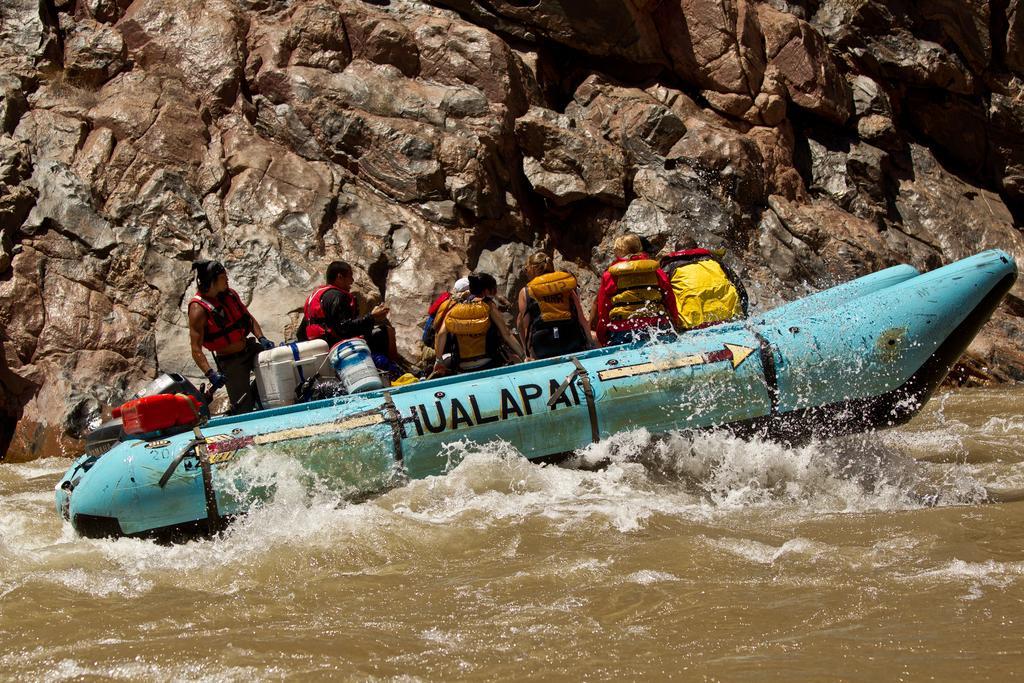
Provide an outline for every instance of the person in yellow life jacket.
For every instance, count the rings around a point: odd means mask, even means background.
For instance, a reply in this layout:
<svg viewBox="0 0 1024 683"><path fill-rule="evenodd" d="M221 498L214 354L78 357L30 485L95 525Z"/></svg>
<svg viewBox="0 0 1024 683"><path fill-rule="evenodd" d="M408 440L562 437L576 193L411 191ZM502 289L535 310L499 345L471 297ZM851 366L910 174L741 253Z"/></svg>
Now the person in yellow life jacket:
<svg viewBox="0 0 1024 683"><path fill-rule="evenodd" d="M698 248L693 244L684 245L677 243L674 251L662 257L661 265L673 288L675 305L682 330L696 329L746 317L748 305L747 295L740 279L712 252L706 249Z"/></svg>
<svg viewBox="0 0 1024 683"><path fill-rule="evenodd" d="M436 297L428 309L427 318L424 324L421 339L425 346L433 348L437 332L440 328L448 312L453 305L469 295L469 280L467 276L456 280L450 292L446 291Z"/></svg>
<svg viewBox="0 0 1024 683"><path fill-rule="evenodd" d="M655 261L644 252L639 236L626 233L615 240L614 247L615 260L603 274L590 323L600 345L605 346L638 341L646 341L659 334L670 332L679 325L673 292L667 277Z"/></svg>
<svg viewBox="0 0 1024 683"><path fill-rule="evenodd" d="M263 334L260 324L250 313L236 292L228 286L228 278L225 267L217 261L196 261L192 268L197 271L197 293L188 303L188 317L192 357L202 372L206 375L214 389L226 386L231 405L230 413L244 413L253 410L258 401L250 376L260 352L275 347ZM204 353L204 349L213 354L217 369L213 369Z"/></svg>
<svg viewBox="0 0 1024 683"><path fill-rule="evenodd" d="M555 270L550 256L543 252L537 252L530 256L524 269L529 281L519 292L518 303L517 329L524 344L529 359L548 358L584 350L591 347L591 338L577 290L577 281L571 274Z"/></svg>
<svg viewBox="0 0 1024 683"><path fill-rule="evenodd" d="M521 346L511 333L503 317L493 300L497 293L497 284L493 276L483 273L469 276L470 287L469 296L452 306L436 336L435 345L436 360L432 375L444 375L450 372L465 372L487 369L521 361L525 354ZM442 362L446 351L452 355L450 366Z"/></svg>

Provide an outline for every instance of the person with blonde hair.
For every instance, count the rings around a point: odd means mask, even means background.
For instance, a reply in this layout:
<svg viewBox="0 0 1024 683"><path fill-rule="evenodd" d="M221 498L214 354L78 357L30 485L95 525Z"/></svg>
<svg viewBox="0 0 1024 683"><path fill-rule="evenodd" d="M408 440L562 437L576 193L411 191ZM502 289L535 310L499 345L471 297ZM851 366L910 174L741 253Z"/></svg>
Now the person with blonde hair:
<svg viewBox="0 0 1024 683"><path fill-rule="evenodd" d="M616 238L613 247L615 259L603 275L591 319L591 326L601 346L648 340L660 333L668 332L678 327L678 316L671 284L656 260L652 259L644 252L639 236L627 233Z"/></svg>
<svg viewBox="0 0 1024 683"><path fill-rule="evenodd" d="M631 255L640 254L644 252L643 245L638 235L627 233L616 238L613 244L613 253L617 259L621 259Z"/></svg>
<svg viewBox="0 0 1024 683"><path fill-rule="evenodd" d="M555 269L551 257L543 251L537 251L529 257L524 269L529 282L519 291L517 326L520 337L524 342L529 359L550 358L591 348L591 339L586 324L587 319L579 299L576 278L569 273Z"/></svg>

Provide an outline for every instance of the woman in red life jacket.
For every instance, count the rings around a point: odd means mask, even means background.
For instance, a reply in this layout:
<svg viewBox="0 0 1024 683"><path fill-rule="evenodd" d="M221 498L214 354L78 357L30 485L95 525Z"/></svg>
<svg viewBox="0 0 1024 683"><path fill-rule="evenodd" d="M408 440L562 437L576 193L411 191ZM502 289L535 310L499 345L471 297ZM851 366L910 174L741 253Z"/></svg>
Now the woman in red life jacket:
<svg viewBox="0 0 1024 683"><path fill-rule="evenodd" d="M257 403L257 398L251 387L250 376L259 353L275 346L263 334L260 324L250 313L235 290L229 288L226 270L218 261L197 261L192 266L197 272L197 293L188 303L188 316L192 357L200 369L209 379L214 390L226 385L231 405L230 413L244 413L253 410ZM217 369L213 370L204 353L204 348L213 354Z"/></svg>
<svg viewBox="0 0 1024 683"><path fill-rule="evenodd" d="M340 341L360 336L366 340L374 356L382 356L392 361L398 360L394 331L388 321L389 307L383 303L374 307L368 315L360 316L357 302L350 290L354 282L354 276L352 266L342 260L329 263L325 276L325 282L308 296L304 305L304 315L297 332L297 338L301 341L323 339L332 347Z"/></svg>
<svg viewBox="0 0 1024 683"><path fill-rule="evenodd" d="M543 252L536 252L529 257L524 269L529 282L519 291L517 326L520 337L526 347L528 359L544 359L584 350L592 347L592 341L584 312L578 295L576 279L569 273L555 270L551 257Z"/></svg>
<svg viewBox="0 0 1024 683"><path fill-rule="evenodd" d="M614 245L615 260L603 274L591 319L591 326L601 346L614 345L636 341L646 341L660 332L669 332L679 326L672 286L656 262L644 252L639 237L627 233L616 239Z"/></svg>

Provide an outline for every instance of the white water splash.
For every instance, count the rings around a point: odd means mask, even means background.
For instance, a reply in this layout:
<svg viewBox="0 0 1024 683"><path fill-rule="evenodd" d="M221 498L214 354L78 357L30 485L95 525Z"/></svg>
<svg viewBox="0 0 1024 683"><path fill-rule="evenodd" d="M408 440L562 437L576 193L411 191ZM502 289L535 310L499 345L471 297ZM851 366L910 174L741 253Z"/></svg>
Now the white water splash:
<svg viewBox="0 0 1024 683"><path fill-rule="evenodd" d="M749 539L707 539L707 544L712 547L720 549L751 562L764 565L771 565L785 558L800 557L807 559L812 559L820 555L825 555L832 551L831 547L802 538L795 538L787 541L778 547Z"/></svg>
<svg viewBox="0 0 1024 683"><path fill-rule="evenodd" d="M650 570L641 570L632 573L625 577L624 581L630 583L634 583L645 586L658 583L673 582L680 581L679 577L667 572L663 572Z"/></svg>
<svg viewBox="0 0 1024 683"><path fill-rule="evenodd" d="M960 598L965 601L972 601L984 598L986 591L999 591L1010 586L1024 578L1024 562L1001 562L990 560L981 563L969 562L958 559L954 559L944 566L920 572L905 578L909 583L921 583L932 586L938 583L944 583L967 590Z"/></svg>
<svg viewBox="0 0 1024 683"><path fill-rule="evenodd" d="M416 552L431 552L430 543L455 529L482 529L527 523L546 525L554 533L639 533L658 517L712 525L746 511L759 510L794 520L832 514L906 510L931 505L974 503L984 499L984 487L962 467L951 468L938 480L885 439L869 436L790 448L768 441L741 439L726 433L676 434L657 439L641 429L619 434L584 449L559 466L531 464L507 443L476 444L464 441L448 445L452 469L448 474L410 482L362 504L347 501L351 492L334 490L308 473L295 459L268 449L249 452L220 484L242 498L257 487L271 492L269 498L258 501L220 537L166 547L139 540L90 540L75 537L69 526L27 511L52 507L51 489L0 496L0 558L19 575L74 591L136 596L162 584L181 582L192 572L205 572L210 589L232 594L257 581L237 570L279 552L300 549L353 555L372 567ZM56 460L15 467L7 485L55 475L67 462ZM744 550L752 561L773 561L804 549L788 546ZM10 574L0 580L0 596L21 583ZM92 567L85 582L76 566ZM507 552L517 553L513 539Z"/></svg>

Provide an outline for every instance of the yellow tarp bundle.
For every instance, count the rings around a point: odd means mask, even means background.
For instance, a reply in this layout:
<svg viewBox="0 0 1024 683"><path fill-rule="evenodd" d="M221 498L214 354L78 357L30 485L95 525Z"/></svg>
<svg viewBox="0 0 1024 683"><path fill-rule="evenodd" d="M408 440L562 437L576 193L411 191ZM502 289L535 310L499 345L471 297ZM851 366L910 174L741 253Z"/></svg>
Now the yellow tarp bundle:
<svg viewBox="0 0 1024 683"><path fill-rule="evenodd" d="M742 307L738 292L729 280L721 266L714 260L709 259L678 267L672 274L671 282L680 319L686 329L690 329L704 325L734 319L742 316Z"/></svg>

